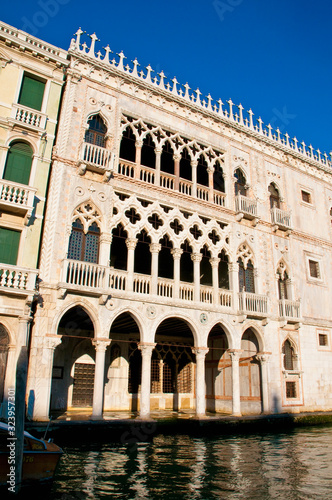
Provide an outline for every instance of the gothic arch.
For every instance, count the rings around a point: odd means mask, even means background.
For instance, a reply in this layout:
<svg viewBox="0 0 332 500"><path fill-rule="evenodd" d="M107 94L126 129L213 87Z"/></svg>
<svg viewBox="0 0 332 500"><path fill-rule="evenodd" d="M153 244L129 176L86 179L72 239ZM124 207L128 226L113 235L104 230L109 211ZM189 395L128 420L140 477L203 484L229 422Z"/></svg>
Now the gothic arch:
<svg viewBox="0 0 332 500"><path fill-rule="evenodd" d="M86 119L85 119L83 127L84 133L88 130L89 126L89 121L95 116L100 116L106 128L105 138L109 137L108 136L108 132L111 128L111 124L109 121L109 119L103 111L101 107L99 110L96 110L92 111L86 115Z"/></svg>
<svg viewBox="0 0 332 500"><path fill-rule="evenodd" d="M262 329L258 327L256 323L253 321L247 321L241 332L241 340L243 335L247 330L251 330L255 335L258 343L259 351L260 352L265 352L265 344L264 333Z"/></svg>
<svg viewBox="0 0 332 500"><path fill-rule="evenodd" d="M200 328L196 328L198 327L192 323L192 318L187 317L186 315L182 313L176 312L176 314L174 314L168 313L159 318L157 323L155 324L154 331L154 338L155 340L156 333L159 327L165 320L170 319L176 319L181 320L186 323L189 329L190 329L193 336L194 342L194 346L196 347L197 346L202 347L201 339L200 338L198 333Z"/></svg>
<svg viewBox="0 0 332 500"><path fill-rule="evenodd" d="M71 223L78 219L79 219L83 226L83 230L85 234L88 232L90 226L95 222L102 232L104 231L104 227L103 220L101 213L99 209L89 197L86 201L82 202L78 205L76 207L73 211L71 217Z"/></svg>
<svg viewBox="0 0 332 500"><path fill-rule="evenodd" d="M94 329L94 334L95 338L100 338L102 332L99 320L98 312L93 305L89 303L86 299L80 298L68 304L62 308L57 313L53 319L51 327L51 333L54 335L58 335L58 330L61 320L65 314L75 307L81 307L84 311L89 317L93 325Z"/></svg>
<svg viewBox="0 0 332 500"><path fill-rule="evenodd" d="M137 325L139 332L140 342L150 342L150 339L145 339L144 329L143 324L144 326L144 322L140 315L138 314L136 310L129 308L126 306L123 307L117 311L117 313L111 320L108 327L108 334L109 338L110 336L111 329L113 325L117 318L123 314L128 314L133 320Z"/></svg>
<svg viewBox="0 0 332 500"><path fill-rule="evenodd" d="M240 244L237 250L236 255L236 257L237 261L240 257L241 258L246 269L247 264L249 261L249 259L252 263L254 267L255 266L255 262L254 253L251 248L247 241L245 241L241 244Z"/></svg>

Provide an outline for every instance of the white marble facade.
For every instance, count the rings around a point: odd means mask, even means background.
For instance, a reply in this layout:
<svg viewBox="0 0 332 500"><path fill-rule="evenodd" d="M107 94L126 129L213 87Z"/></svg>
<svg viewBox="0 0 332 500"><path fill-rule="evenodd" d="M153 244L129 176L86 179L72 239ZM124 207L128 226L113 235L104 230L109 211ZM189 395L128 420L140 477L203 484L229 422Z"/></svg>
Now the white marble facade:
<svg viewBox="0 0 332 500"><path fill-rule="evenodd" d="M125 66L123 53L110 62L108 46L104 56L96 54L94 34L90 48L81 43L80 29L68 52L69 63L52 168L40 266L39 300L35 315L30 356L28 387L28 410L32 418L43 420L52 412L85 407L98 419L107 410L132 410L147 418L151 411L192 409L200 417L208 411L236 414L332 410L331 370L332 194L331 164L329 158L262 126L261 120L255 124L251 110L246 119L242 107L229 102L226 110L220 100L215 106L210 95L204 101L198 90L192 95L187 84L181 88L176 79L167 84L163 72L154 78L151 68L138 72L136 59L131 67Z"/></svg>

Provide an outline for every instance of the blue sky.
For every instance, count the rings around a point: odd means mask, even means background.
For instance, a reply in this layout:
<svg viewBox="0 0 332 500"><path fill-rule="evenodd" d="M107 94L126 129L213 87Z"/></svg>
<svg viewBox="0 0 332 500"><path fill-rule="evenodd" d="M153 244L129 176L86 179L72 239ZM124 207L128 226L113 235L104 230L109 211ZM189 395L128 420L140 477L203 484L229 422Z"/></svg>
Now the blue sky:
<svg viewBox="0 0 332 500"><path fill-rule="evenodd" d="M123 1L93 2L73 0L15 0L15 2L3 2L0 15L1 20L67 50L74 32L80 27L89 34L96 33L100 40L96 45L97 51L108 44L115 55L123 49L129 65L136 56L143 70L150 63L156 74L163 70L169 79L176 77L181 84L188 82L192 90L200 89L203 99L209 92L216 102L220 97L224 102L231 98L234 103L243 105L245 111L252 109L256 119L261 117L265 125L270 124L302 142L328 153L332 150L331 120L332 114L331 84L332 80L332 42L331 31L332 5L329 0L312 1L304 0L214 0Z"/></svg>

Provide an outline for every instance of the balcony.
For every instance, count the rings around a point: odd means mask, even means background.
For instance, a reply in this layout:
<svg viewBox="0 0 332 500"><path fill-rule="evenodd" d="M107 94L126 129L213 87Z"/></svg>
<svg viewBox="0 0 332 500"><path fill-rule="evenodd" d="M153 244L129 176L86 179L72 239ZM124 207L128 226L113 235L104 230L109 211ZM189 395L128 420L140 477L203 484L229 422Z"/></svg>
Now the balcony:
<svg viewBox="0 0 332 500"><path fill-rule="evenodd" d="M240 292L238 296L239 298L239 313L252 317L265 318L268 316L268 299L266 295L260 295L253 293L244 292Z"/></svg>
<svg viewBox="0 0 332 500"><path fill-rule="evenodd" d="M79 163L84 165L81 169L80 173L84 173L86 168L94 171L101 172L105 172L110 170L112 165L112 152L105 148L92 144L84 142L81 147L79 159Z"/></svg>
<svg viewBox="0 0 332 500"><path fill-rule="evenodd" d="M39 131L44 131L46 126L47 115L38 111L19 104L12 104L12 112L11 116L8 120L14 125L19 125L30 130Z"/></svg>
<svg viewBox="0 0 332 500"><path fill-rule="evenodd" d="M291 218L291 212L289 211L285 211L275 207L271 209L271 221L274 226L275 226L275 230L279 229L285 231L291 231L292 227Z"/></svg>
<svg viewBox="0 0 332 500"><path fill-rule="evenodd" d="M235 199L235 205L236 213L241 217L238 217L238 221L244 218L251 220L255 220L258 218L257 209L257 201L253 199L251 199L245 196L238 194Z"/></svg>
<svg viewBox="0 0 332 500"><path fill-rule="evenodd" d="M299 300L296 301L284 299L280 299L282 300L279 300L279 318L284 321L290 323L298 323L301 321L301 317L300 302Z"/></svg>
<svg viewBox="0 0 332 500"><path fill-rule="evenodd" d="M2 179L0 179L0 207L5 210L14 213L24 214L27 220L30 216L34 207L34 197L37 189L29 187L29 186Z"/></svg>
<svg viewBox="0 0 332 500"><path fill-rule="evenodd" d="M12 265L4 264L0 264L0 293L5 294L23 295L26 296L35 294L36 279L38 274L38 270L33 270L25 268Z"/></svg>

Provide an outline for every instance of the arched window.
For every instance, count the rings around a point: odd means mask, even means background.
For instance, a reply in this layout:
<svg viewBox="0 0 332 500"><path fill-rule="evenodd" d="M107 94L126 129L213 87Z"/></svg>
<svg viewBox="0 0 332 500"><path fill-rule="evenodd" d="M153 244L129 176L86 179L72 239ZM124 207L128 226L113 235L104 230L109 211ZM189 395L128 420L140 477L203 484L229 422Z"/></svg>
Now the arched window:
<svg viewBox="0 0 332 500"><path fill-rule="evenodd" d="M287 286L288 276L286 272L281 273L278 269L278 291L279 299L288 299Z"/></svg>
<svg viewBox="0 0 332 500"><path fill-rule="evenodd" d="M219 260L220 259L218 267L219 281L219 288L229 289L229 283L228 262L228 257L223 249L222 251L218 256Z"/></svg>
<svg viewBox="0 0 332 500"><path fill-rule="evenodd" d="M151 244L151 240L144 228L137 237L137 244L135 249L134 270L135 273L151 275L151 254L149 246Z"/></svg>
<svg viewBox="0 0 332 500"><path fill-rule="evenodd" d="M158 276L164 278L173 279L173 271L174 261L171 252L173 246L167 234L163 239L160 239L161 249L158 256Z"/></svg>
<svg viewBox="0 0 332 500"><path fill-rule="evenodd" d="M122 159L127 160L133 162L135 162L136 158L136 139L134 134L130 126L128 126L123 132L120 146L120 150L119 157Z"/></svg>
<svg viewBox="0 0 332 500"><path fill-rule="evenodd" d="M268 190L270 194L270 208L280 208L280 196L278 191L274 183L271 183L269 186Z"/></svg>
<svg viewBox="0 0 332 500"><path fill-rule="evenodd" d="M123 227L121 223L115 228L113 229L112 234L111 254L110 261L110 265L116 269L127 270L127 255L128 251L126 243L127 236L127 232L125 232Z"/></svg>
<svg viewBox="0 0 332 500"><path fill-rule="evenodd" d="M197 183L204 186L208 186L209 184L209 177L207 169L208 167L207 163L203 155L200 155L198 162L197 169Z"/></svg>
<svg viewBox="0 0 332 500"><path fill-rule="evenodd" d="M237 169L234 174L235 180L236 178L235 182L234 187L235 185L235 195L237 195L239 194L243 196L246 196L246 179L241 169Z"/></svg>
<svg viewBox="0 0 332 500"><path fill-rule="evenodd" d="M88 123L89 127L85 134L85 142L96 145L100 147L105 147L106 143L105 134L106 136L107 129L102 118L98 115L94 115L89 119Z"/></svg>
<svg viewBox="0 0 332 500"><path fill-rule="evenodd" d="M88 232L84 234L82 222L77 218L72 225L72 230L69 241L68 254L68 258L70 259L94 263L98 263L99 245L100 230L98 226L95 222L88 227Z"/></svg>
<svg viewBox="0 0 332 500"><path fill-rule="evenodd" d="M8 152L5 166L3 178L8 180L22 184L28 185L30 177L33 156L33 152L31 147L27 144L23 142L19 141L12 143Z"/></svg>
<svg viewBox="0 0 332 500"><path fill-rule="evenodd" d="M169 141L166 141L162 148L161 159L161 171L174 175L174 167L173 150L170 145Z"/></svg>
<svg viewBox="0 0 332 500"><path fill-rule="evenodd" d="M208 286L212 286L212 268L210 263L211 255L206 245L204 245L204 246L201 250L202 258L200 264L200 284Z"/></svg>
<svg viewBox="0 0 332 500"><path fill-rule="evenodd" d="M155 168L155 145L150 134L147 134L143 141L143 143L141 153L141 165L146 166L150 168Z"/></svg>
<svg viewBox="0 0 332 500"><path fill-rule="evenodd" d="M214 167L213 179L214 189L215 190L225 193L225 186L224 182L223 171L219 161L217 161Z"/></svg>
<svg viewBox="0 0 332 500"><path fill-rule="evenodd" d="M188 282L192 283L193 281L193 262L191 258L192 253L192 249L187 239L181 246L181 248L183 251L180 262L180 280L184 282Z"/></svg>
<svg viewBox="0 0 332 500"><path fill-rule="evenodd" d="M191 159L188 151L187 148L184 148L181 153L180 166L180 177L187 180L191 181L192 180L192 176Z"/></svg>
<svg viewBox="0 0 332 500"><path fill-rule="evenodd" d="M243 291L251 293L255 293L254 278L254 268L252 263L250 259L245 266L244 262L243 262L242 257L238 259L239 269L239 291L241 292Z"/></svg>
<svg viewBox="0 0 332 500"><path fill-rule="evenodd" d="M289 340L287 339L284 344L283 347L282 351L284 355L284 369L287 370L294 370L294 350Z"/></svg>

